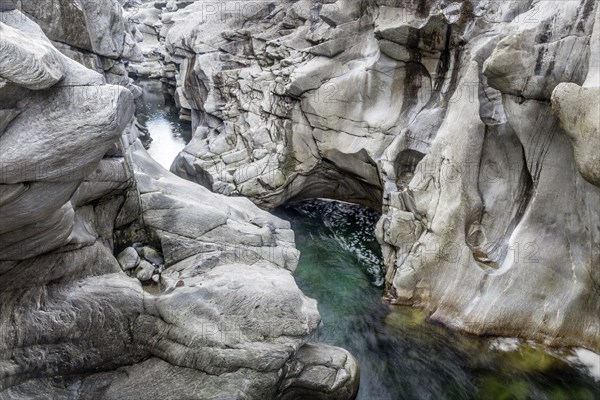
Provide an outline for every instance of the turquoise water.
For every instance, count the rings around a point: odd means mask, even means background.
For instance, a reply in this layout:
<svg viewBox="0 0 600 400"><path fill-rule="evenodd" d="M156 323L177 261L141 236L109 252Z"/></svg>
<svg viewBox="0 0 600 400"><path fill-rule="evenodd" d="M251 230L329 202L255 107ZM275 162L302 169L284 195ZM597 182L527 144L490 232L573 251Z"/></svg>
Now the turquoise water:
<svg viewBox="0 0 600 400"><path fill-rule="evenodd" d="M573 355L566 351L552 355L532 345L514 340L486 339L452 332L437 324L428 321L421 311L409 308L391 308L381 302L384 271L380 249L372 232L380 215L361 206L329 201L313 200L278 209L276 213L291 222L296 235L297 246L302 253L296 276L298 284L305 294L318 300L318 307L324 322L315 339L347 349L357 358L361 367L361 382L358 400L440 400L444 399L519 400L568 400L600 399L600 385L588 372L584 366L571 361Z"/></svg>

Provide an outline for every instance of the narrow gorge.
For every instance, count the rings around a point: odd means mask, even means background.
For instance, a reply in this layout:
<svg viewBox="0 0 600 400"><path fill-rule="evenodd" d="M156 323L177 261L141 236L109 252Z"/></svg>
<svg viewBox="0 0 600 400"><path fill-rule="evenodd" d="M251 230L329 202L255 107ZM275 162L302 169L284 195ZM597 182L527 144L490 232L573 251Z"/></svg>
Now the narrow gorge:
<svg viewBox="0 0 600 400"><path fill-rule="evenodd" d="M447 1L443 0L0 0L0 399L360 399L600 399L600 6L596 0Z"/></svg>

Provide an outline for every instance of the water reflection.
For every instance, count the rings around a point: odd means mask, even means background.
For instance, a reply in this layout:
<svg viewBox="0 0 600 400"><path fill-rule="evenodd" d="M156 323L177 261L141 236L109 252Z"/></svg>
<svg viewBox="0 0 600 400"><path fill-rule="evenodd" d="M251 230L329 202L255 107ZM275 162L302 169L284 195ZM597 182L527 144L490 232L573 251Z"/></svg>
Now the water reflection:
<svg viewBox="0 0 600 400"><path fill-rule="evenodd" d="M140 123L147 128L152 139L148 151L151 156L164 167L168 170L176 157L179 153L191 139L191 123L179 119L178 109L175 106L172 97L165 91L161 82L156 80L142 80L135 83L143 89L143 93L136 101L136 115Z"/></svg>
<svg viewBox="0 0 600 400"><path fill-rule="evenodd" d="M298 247L302 253L296 276L298 284L305 294L318 300L318 305L324 324L318 334L318 340L347 349L357 357L361 367L361 385L358 398L362 400L479 399L483 400L514 399L600 399L600 385L586 373L584 366L576 366L533 346L508 339L486 339L452 332L428 320L421 311L410 308L389 308L381 303L383 269L380 250L372 233L379 215L374 212L359 206L336 202L315 200L279 209L278 215L291 221Z"/></svg>

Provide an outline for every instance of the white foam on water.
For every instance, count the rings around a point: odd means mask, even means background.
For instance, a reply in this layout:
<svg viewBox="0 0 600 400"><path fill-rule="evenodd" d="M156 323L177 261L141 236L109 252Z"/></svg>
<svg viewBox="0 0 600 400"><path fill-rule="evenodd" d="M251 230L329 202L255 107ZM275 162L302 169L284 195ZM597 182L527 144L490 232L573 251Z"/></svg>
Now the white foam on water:
<svg viewBox="0 0 600 400"><path fill-rule="evenodd" d="M490 345L490 349L491 349L503 352L512 352L518 350L522 343L519 339L515 338L496 338L491 340Z"/></svg>
<svg viewBox="0 0 600 400"><path fill-rule="evenodd" d="M379 287L383 286L385 277L383 261L373 250L368 247L368 243L374 241L373 232L379 216L373 210L355 204L326 199L311 200L294 206L297 211L306 216L322 218L324 226L328 228L336 242L346 251L354 255L372 277L372 284ZM354 227L359 226L360 230L348 231Z"/></svg>
<svg viewBox="0 0 600 400"><path fill-rule="evenodd" d="M173 126L168 120L161 118L153 118L147 122L146 126L153 140L150 145L148 151L151 157L168 170L170 169L171 165L179 153L184 148L186 144L184 139L175 135Z"/></svg>
<svg viewBox="0 0 600 400"><path fill-rule="evenodd" d="M577 364L584 367L587 371L596 381L600 381L600 354L595 353L589 350L581 348L576 348L578 349L574 349L574 355L568 358L568 360Z"/></svg>

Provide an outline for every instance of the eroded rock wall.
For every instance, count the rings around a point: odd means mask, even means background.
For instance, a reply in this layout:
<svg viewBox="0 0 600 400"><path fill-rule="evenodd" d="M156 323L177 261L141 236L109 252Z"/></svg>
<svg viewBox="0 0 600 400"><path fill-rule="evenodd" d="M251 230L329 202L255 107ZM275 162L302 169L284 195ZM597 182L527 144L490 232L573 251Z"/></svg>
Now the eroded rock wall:
<svg viewBox="0 0 600 400"><path fill-rule="evenodd" d="M497 2L491 1L301 1L291 2L172 2L166 8L155 2L139 8L156 32L165 45L166 62L178 65L176 97L193 121L194 137L171 168L177 174L223 194L248 197L264 209L310 197L328 197L365 204L384 211L378 229L387 267L387 294L392 302L424 306L440 321L473 333L529 337L549 343L600 348L599 224L600 194L597 178L597 51L591 43L598 6L594 0Z"/></svg>
<svg viewBox="0 0 600 400"><path fill-rule="evenodd" d="M228 198L170 174L150 158L140 142L133 118L133 94L124 86L107 83L111 78L89 69L61 53L48 38L67 41L116 60L125 54L120 39L129 35L117 21L116 29L112 1L109 8L92 8L106 23L106 31L86 20L87 33L60 24L41 27L12 4L2 2L0 18L0 398L119 399L293 398L298 391L309 391L318 399L350 399L357 390L358 368L352 355L341 349L318 344L305 345L321 321L314 300L305 297L295 284L292 274L299 259L290 225L257 208L249 200ZM54 3L67 10L76 3L67 1ZM315 356L314 352L328 354L327 360Z"/></svg>
<svg viewBox="0 0 600 400"><path fill-rule="evenodd" d="M128 87L137 96L137 90L132 85L125 68L126 64L132 61L142 62L143 57L137 42L142 40L142 35L137 29L135 24L126 17L120 3L116 0L3 0L7 4L11 4L25 16L38 24L59 51L89 68L104 75L109 83Z"/></svg>

